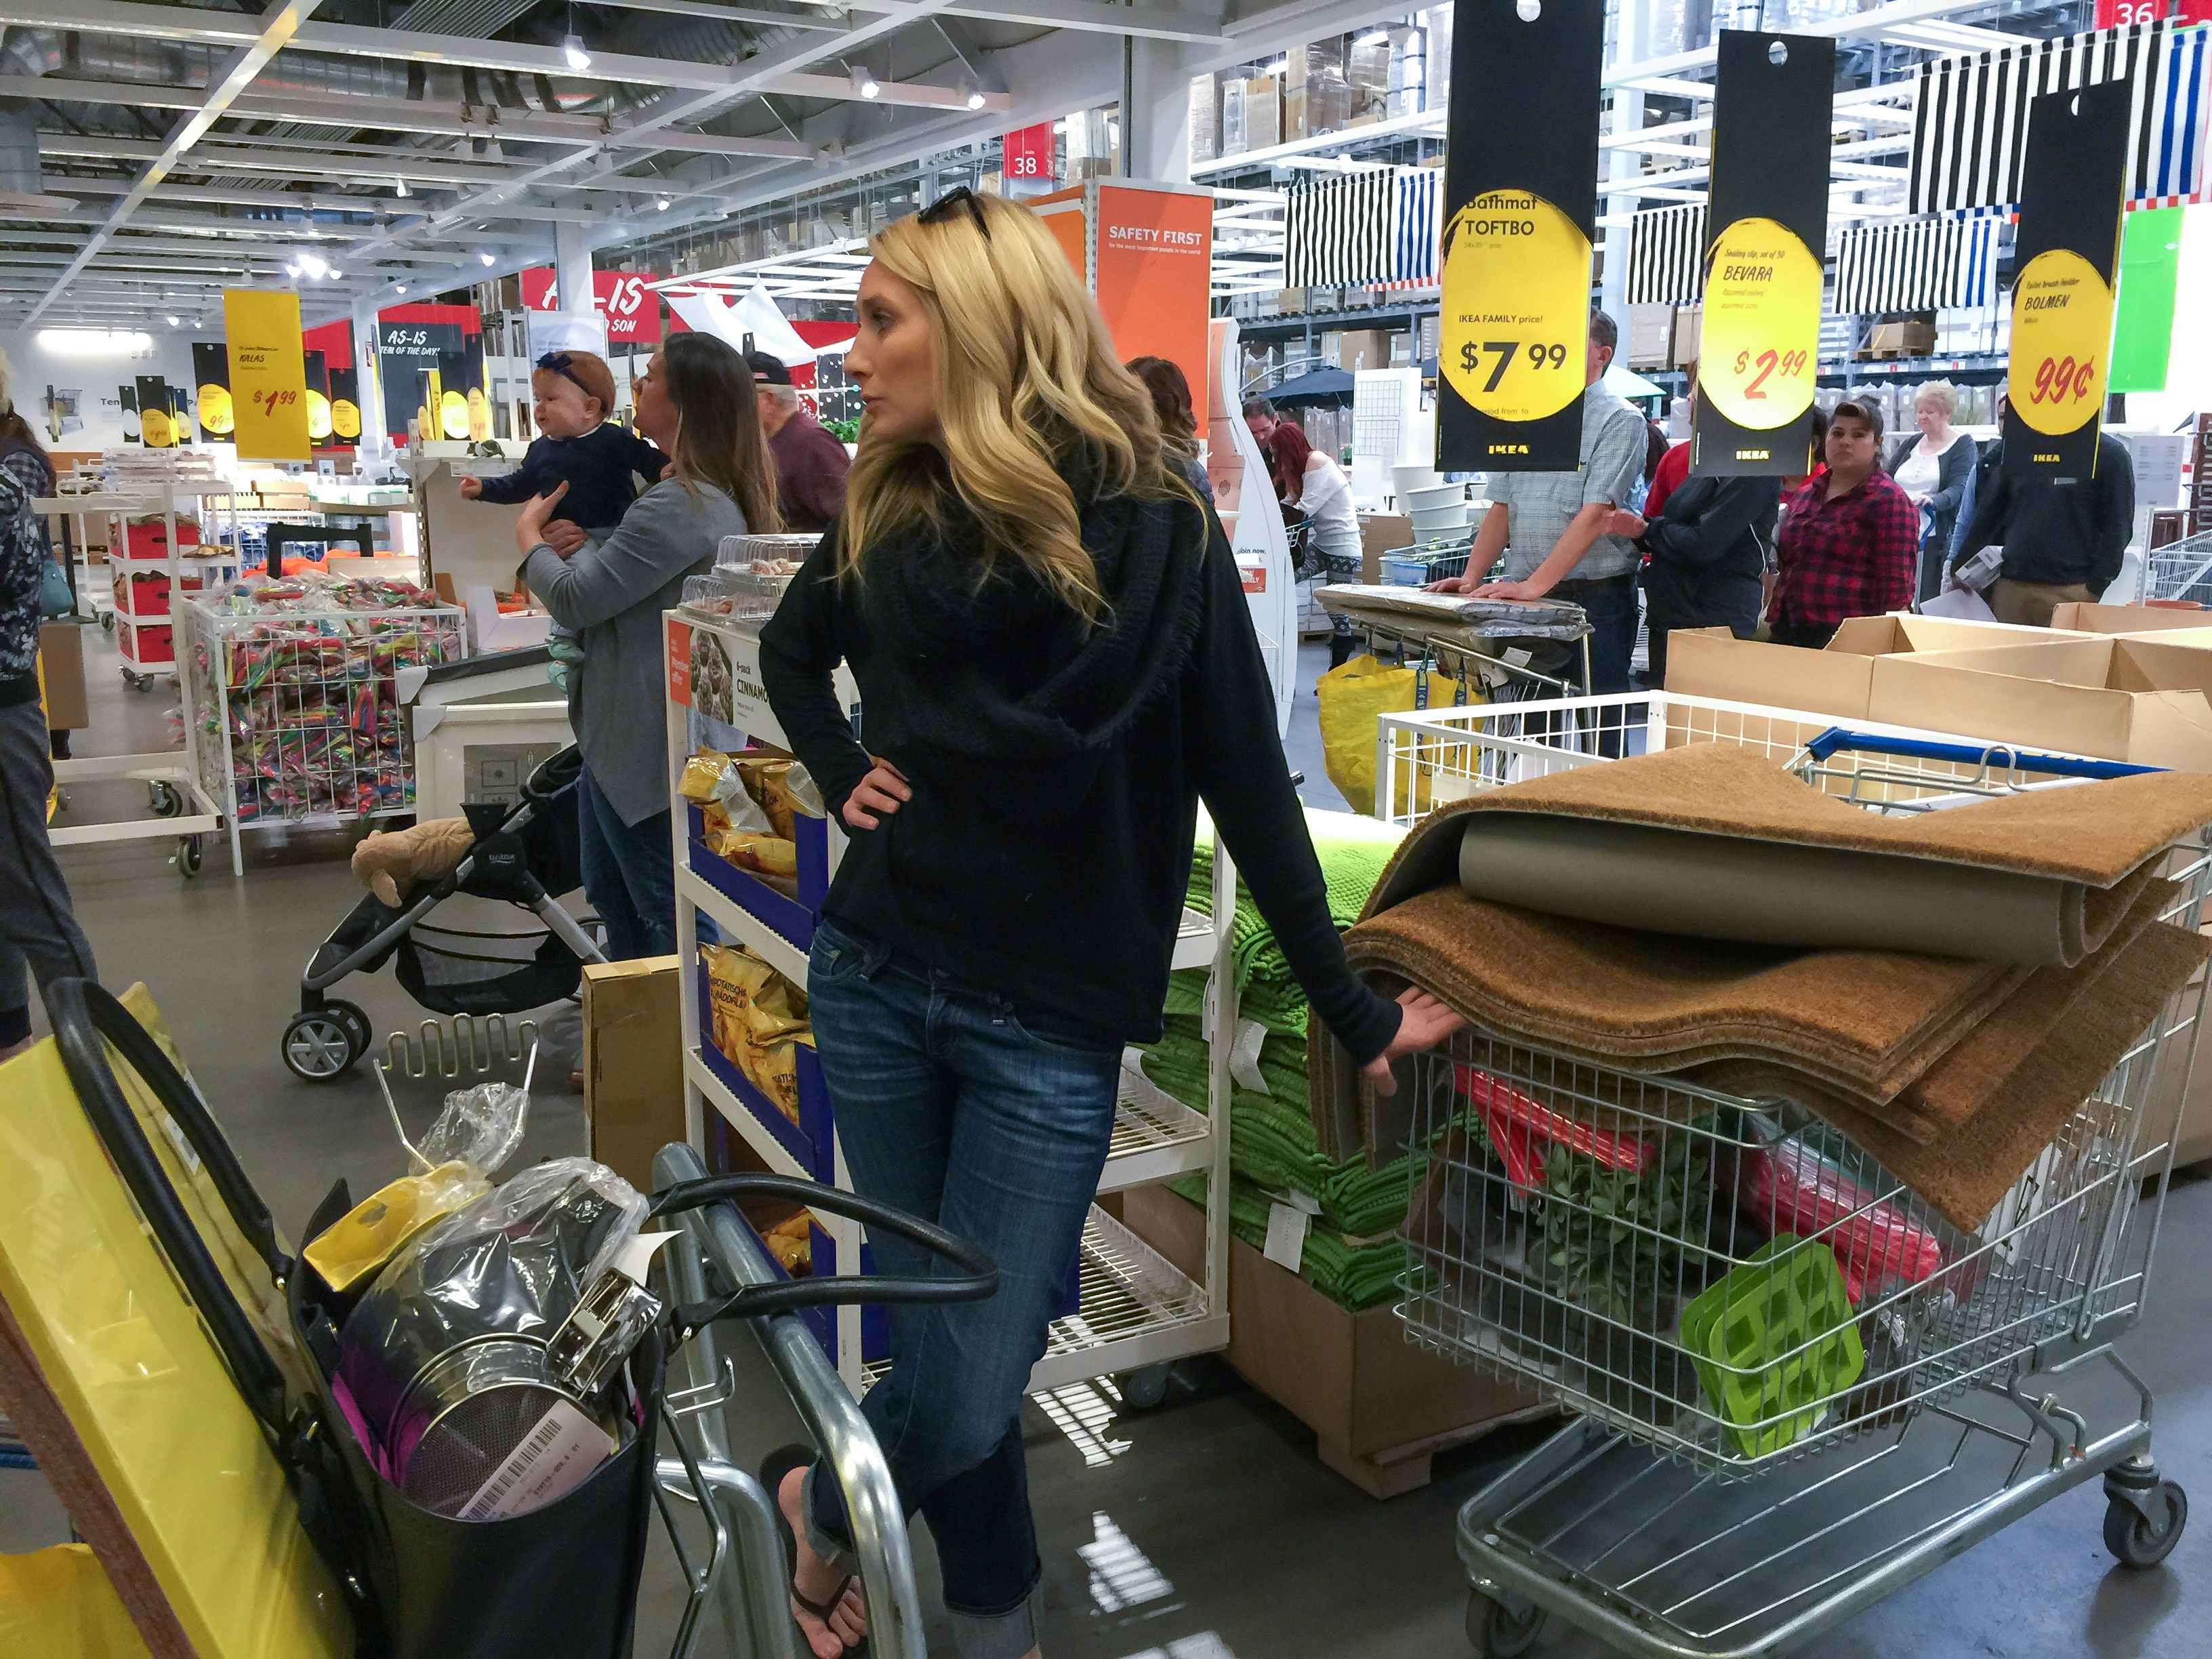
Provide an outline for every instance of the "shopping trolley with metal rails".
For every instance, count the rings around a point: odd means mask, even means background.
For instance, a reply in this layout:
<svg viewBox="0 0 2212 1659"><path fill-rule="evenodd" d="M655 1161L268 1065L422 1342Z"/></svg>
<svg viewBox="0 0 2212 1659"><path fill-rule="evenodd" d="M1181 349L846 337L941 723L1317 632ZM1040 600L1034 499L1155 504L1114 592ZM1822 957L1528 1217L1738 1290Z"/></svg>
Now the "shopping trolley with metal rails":
<svg viewBox="0 0 2212 1659"><path fill-rule="evenodd" d="M1413 1263L1400 1316L1416 1343L1531 1384L1578 1417L1463 1505L1456 1545L1471 1583L1468 1638L1495 1659L1533 1651L1552 1613L1631 1654L1741 1659L1790 1651L2056 1497L2101 1475L2107 1500L2103 1541L2124 1565L2148 1568L2172 1552L2187 1519L2186 1495L2151 1462L2152 1390L2112 1346L2144 1313L2172 1152L2168 1126L2143 1122L2153 1073L2194 1049L2203 984L2177 994L1975 1231L1963 1231L1838 1133L1793 1107L1593 1065L1471 1028L1425 1066L1413 1144L1425 1152L1407 1229ZM1810 785L1874 811L1927 811L1980 795L2145 769L1981 744L1828 731L1803 745L1791 765ZM2166 871L2180 895L2166 917L2194 921L2212 890L2212 857L2196 842L2173 850ZM1491 737L1482 711L1465 711L1450 726L1460 744L1528 749L1526 737ZM2119 1397L2117 1411L2088 1403L2100 1389ZM1500 769L1474 761L1471 787Z"/></svg>

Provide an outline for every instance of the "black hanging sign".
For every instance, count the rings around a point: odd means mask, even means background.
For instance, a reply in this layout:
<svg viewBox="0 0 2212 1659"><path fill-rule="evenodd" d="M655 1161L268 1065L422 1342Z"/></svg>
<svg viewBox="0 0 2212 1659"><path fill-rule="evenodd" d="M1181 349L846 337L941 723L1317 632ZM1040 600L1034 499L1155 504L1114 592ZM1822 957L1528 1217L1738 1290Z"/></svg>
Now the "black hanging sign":
<svg viewBox="0 0 2212 1659"><path fill-rule="evenodd" d="M2032 106L2015 257L2004 449L2005 469L2014 476L2094 477L2110 359L2132 88L2125 81L2039 96Z"/></svg>
<svg viewBox="0 0 2212 1659"><path fill-rule="evenodd" d="M1719 34L1714 102L1713 155L1691 470L1696 474L1797 477L1809 471L1826 237L1836 45L1829 39L1727 30Z"/></svg>
<svg viewBox="0 0 2212 1659"><path fill-rule="evenodd" d="M1449 471L1571 471L1579 465L1595 209L1603 0L1463 0L1456 19L1448 118L1445 214L1442 236L1437 465Z"/></svg>

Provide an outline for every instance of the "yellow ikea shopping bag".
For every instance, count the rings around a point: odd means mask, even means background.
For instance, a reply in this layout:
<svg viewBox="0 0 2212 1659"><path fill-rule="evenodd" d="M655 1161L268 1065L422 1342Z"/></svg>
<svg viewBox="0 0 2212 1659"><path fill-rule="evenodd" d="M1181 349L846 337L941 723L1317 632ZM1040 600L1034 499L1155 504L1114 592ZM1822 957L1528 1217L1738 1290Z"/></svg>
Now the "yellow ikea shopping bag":
<svg viewBox="0 0 2212 1659"><path fill-rule="evenodd" d="M1316 686L1326 774L1355 813L1376 815L1379 721L1383 714L1486 702L1479 684L1467 683L1437 667L1388 666L1364 653L1322 675ZM1395 737L1397 795L1385 815L1396 819L1419 813L1465 791L1453 787L1450 780L1464 769L1465 745L1402 732Z"/></svg>
<svg viewBox="0 0 2212 1659"><path fill-rule="evenodd" d="M89 1547L70 1543L20 1555L0 1555L0 1654L42 1656L46 1659L146 1659L149 1650Z"/></svg>
<svg viewBox="0 0 2212 1659"><path fill-rule="evenodd" d="M303 1530L281 1470L258 1425L96 1137L50 1038L0 1067L0 1309L20 1331L50 1407L58 1405L77 1454L127 1531L127 1547L100 1558L126 1606L139 1607L123 1575L145 1576L198 1659L336 1659L352 1651L350 1625L335 1585ZM129 1066L115 1070L178 1196L256 1328L270 1336L286 1330L268 1271L232 1222L189 1143ZM134 986L121 1000L173 1055L174 1048L144 987ZM289 1340L266 1342L279 1364L297 1364Z"/></svg>

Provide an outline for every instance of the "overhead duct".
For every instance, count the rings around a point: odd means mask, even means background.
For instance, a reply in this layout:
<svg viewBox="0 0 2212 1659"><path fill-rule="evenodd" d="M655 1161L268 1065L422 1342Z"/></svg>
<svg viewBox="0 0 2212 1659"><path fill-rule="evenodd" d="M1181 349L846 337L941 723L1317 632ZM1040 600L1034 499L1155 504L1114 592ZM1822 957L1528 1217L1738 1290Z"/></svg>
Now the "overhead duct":
<svg viewBox="0 0 2212 1659"><path fill-rule="evenodd" d="M36 106L27 100L0 99L0 200L43 195Z"/></svg>

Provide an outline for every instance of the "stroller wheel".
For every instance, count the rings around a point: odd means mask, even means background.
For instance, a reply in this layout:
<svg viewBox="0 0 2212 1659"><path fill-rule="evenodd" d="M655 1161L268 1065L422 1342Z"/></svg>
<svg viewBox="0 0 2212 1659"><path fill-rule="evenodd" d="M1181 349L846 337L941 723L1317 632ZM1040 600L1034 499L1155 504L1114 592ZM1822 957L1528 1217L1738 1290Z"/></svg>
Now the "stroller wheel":
<svg viewBox="0 0 2212 1659"><path fill-rule="evenodd" d="M325 1082L336 1079L349 1068L365 1049L366 1042L356 1044L355 1029L331 1006L299 1012L287 1024L281 1042L284 1064L296 1076L308 1082Z"/></svg>
<svg viewBox="0 0 2212 1659"><path fill-rule="evenodd" d="M374 1036L368 1014L358 1006L342 999L326 999L324 1005L325 1011L337 1016L352 1035L356 1058L368 1052L374 1043Z"/></svg>

